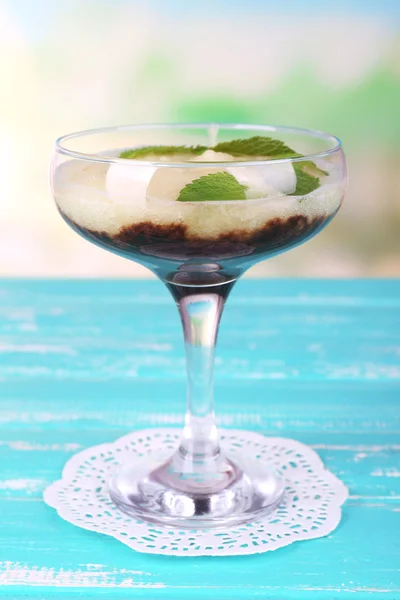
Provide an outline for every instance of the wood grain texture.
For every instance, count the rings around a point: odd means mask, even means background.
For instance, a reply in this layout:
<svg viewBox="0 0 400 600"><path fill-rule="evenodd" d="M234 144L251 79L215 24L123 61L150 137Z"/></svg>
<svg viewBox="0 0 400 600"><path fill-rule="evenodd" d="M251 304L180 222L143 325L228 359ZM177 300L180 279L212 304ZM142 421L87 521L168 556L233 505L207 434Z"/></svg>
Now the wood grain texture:
<svg viewBox="0 0 400 600"><path fill-rule="evenodd" d="M216 403L220 426L244 428L299 439L315 448L328 467L348 484L350 493L339 528L327 538L296 544L272 553L243 557L215 558L183 558L148 556L134 552L110 538L79 529L63 521L41 501L43 489L60 475L63 464L74 453L88 446L112 440L132 429L163 425L182 425L185 389L183 348L179 320L173 303L159 282L77 281L0 281L0 598L149 598L290 599L400 598L400 281L241 281L230 298L221 329L216 370Z"/></svg>

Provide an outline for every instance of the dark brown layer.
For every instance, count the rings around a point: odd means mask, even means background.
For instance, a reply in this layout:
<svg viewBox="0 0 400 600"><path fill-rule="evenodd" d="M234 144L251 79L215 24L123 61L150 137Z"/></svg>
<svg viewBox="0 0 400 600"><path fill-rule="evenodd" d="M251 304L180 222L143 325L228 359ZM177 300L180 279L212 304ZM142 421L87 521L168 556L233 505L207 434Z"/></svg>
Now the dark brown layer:
<svg viewBox="0 0 400 600"><path fill-rule="evenodd" d="M268 221L261 227L250 232L238 228L207 239L196 237L188 233L187 227L183 224L169 225L157 225L148 221L130 225L123 228L115 235L83 228L71 221L63 215L73 226L84 235L110 248L132 256L139 255L151 261L150 257L161 259L180 261L199 258L206 258L220 261L253 255L270 254L285 250L303 241L312 235L332 217L320 217L309 218L303 215L294 215L287 218L275 218Z"/></svg>

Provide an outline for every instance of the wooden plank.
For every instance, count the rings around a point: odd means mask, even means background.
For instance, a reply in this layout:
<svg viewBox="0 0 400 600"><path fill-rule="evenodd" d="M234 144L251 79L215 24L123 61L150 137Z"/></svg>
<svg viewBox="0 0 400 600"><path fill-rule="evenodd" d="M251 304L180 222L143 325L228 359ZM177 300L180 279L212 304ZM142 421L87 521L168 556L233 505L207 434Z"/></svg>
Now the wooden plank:
<svg viewBox="0 0 400 600"><path fill-rule="evenodd" d="M38 590L28 590L33 597L51 597L59 587L91 587L99 591L113 586L113 597L124 596L124 589L147 592L144 597L168 597L172 587L177 594L187 597L204 597L208 594L226 598L290 598L305 597L321 598L351 595L356 591L362 592L391 593L388 598L397 598L400 592L398 572L398 540L396 536L388 537L388 532L400 530L400 509L391 505L381 506L345 505L343 519L338 530L326 538L298 543L275 552L247 557L211 558L182 558L150 556L134 552L111 538L82 530L60 520L54 511L39 502L20 501L14 502L0 501L0 511L8 514L0 542L0 583L9 585L40 586ZM9 588L0 586L0 594L11 593Z"/></svg>
<svg viewBox="0 0 400 600"><path fill-rule="evenodd" d="M333 381L329 382L258 380L226 380L218 377L215 392L218 418L222 426L260 428L265 431L283 434L288 431L312 431L361 433L374 432L400 433L399 398L400 383L392 381ZM1 383L0 422L2 429L15 428L44 428L74 429L79 425L89 429L98 428L115 429L119 431L140 427L159 425L182 425L185 400L185 384L183 375L178 379L136 378L130 381L116 379L111 381L83 380L44 380L5 382ZM251 386L251 402L242 403Z"/></svg>

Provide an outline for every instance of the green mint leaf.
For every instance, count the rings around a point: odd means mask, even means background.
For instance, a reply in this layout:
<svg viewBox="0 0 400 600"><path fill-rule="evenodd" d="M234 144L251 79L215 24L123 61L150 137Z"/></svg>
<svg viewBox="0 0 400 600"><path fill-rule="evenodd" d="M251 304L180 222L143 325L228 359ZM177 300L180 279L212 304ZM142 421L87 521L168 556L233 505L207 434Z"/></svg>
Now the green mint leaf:
<svg viewBox="0 0 400 600"><path fill-rule="evenodd" d="M121 152L120 158L131 159L137 159L144 158L149 154L160 156L172 154L177 153L186 153L192 155L198 155L204 152L208 148L204 146L182 146L151 146L143 147L135 149L131 149Z"/></svg>
<svg viewBox="0 0 400 600"><path fill-rule="evenodd" d="M186 185L181 191L177 200L181 202L195 202L208 201L231 200L246 200L245 190L246 186L240 185L234 176L227 172L221 171L222 172L213 173L201 177Z"/></svg>
<svg viewBox="0 0 400 600"><path fill-rule="evenodd" d="M232 155L276 157L282 158L299 156L296 152L287 146L282 141L274 139L270 137L258 136L246 139L238 139L220 143L213 147L214 151L227 153Z"/></svg>
<svg viewBox="0 0 400 600"><path fill-rule="evenodd" d="M293 163L293 167L297 178L296 187L295 191L291 195L302 196L310 193L315 190L320 186L320 182L319 178L309 174L304 169L304 163Z"/></svg>

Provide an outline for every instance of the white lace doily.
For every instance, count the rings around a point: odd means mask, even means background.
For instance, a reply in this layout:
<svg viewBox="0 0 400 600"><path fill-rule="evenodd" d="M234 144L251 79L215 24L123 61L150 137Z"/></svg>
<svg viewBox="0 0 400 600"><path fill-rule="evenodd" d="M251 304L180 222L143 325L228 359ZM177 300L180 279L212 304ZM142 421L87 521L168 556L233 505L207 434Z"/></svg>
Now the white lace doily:
<svg viewBox="0 0 400 600"><path fill-rule="evenodd" d="M340 522L341 514L340 506L346 499L348 494L346 486L324 466L317 454L308 446L290 439L266 437L256 433L237 430L221 430L221 444L233 459L235 454L244 453L266 463L286 480L284 501L274 513L248 524L219 530L201 529L194 530L158 527L129 517L118 510L108 495L108 479L120 464L129 462L152 451L165 452L166 459L178 445L181 433L179 429L164 428L136 431L117 440L113 443L91 447L75 455L66 463L61 480L57 481L45 490L44 501L56 510L63 519L79 527L112 536L138 552L182 556L225 555L244 555L274 550L300 540L322 537L333 531Z"/></svg>

